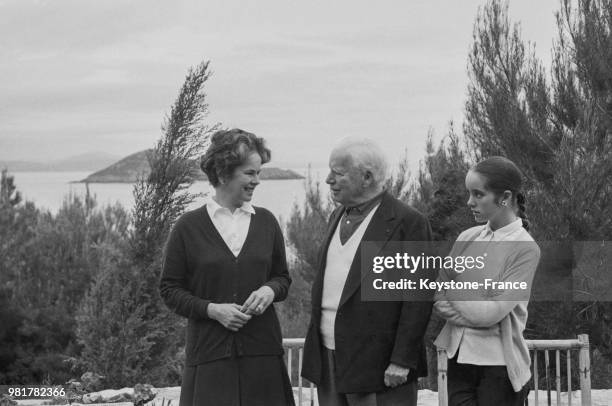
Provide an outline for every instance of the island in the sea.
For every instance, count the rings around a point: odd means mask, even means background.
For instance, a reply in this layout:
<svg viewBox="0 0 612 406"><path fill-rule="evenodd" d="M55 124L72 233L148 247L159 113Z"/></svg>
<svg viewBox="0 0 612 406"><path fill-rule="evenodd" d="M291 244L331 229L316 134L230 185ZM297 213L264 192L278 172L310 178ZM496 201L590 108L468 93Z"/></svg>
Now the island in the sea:
<svg viewBox="0 0 612 406"><path fill-rule="evenodd" d="M144 150L130 155L103 169L93 173L86 178L77 182L82 183L134 183L140 178L147 176L150 171L148 156L153 150ZM302 179L305 177L292 170L265 166L261 168L260 180L279 180ZM197 173L196 180L207 180L206 175L198 169L195 173ZM198 163L194 161L194 167L197 168Z"/></svg>

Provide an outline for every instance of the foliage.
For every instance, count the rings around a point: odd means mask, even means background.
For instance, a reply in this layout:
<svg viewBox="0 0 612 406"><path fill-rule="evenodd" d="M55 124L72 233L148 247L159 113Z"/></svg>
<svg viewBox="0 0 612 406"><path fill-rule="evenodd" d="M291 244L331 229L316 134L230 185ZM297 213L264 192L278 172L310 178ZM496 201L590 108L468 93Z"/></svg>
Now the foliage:
<svg viewBox="0 0 612 406"><path fill-rule="evenodd" d="M146 179L141 179L134 188L135 205L134 212L134 230L131 241L133 254L137 260L148 266L158 256L165 237L174 221L195 197L185 190L193 183L195 174L192 161L200 155L211 133L217 129L216 125L211 127L205 124L204 120L208 113L208 106L205 102L204 84L209 79L208 62L204 62L190 70L169 115L162 126L164 134L157 143L156 147L148 157L151 171Z"/></svg>
<svg viewBox="0 0 612 406"><path fill-rule="evenodd" d="M421 162L417 178L411 186L408 201L429 219L434 241L454 241L460 232L474 225L473 219L466 207L466 194L464 184L464 178L469 167L468 158L461 147L459 138L451 123L446 137L434 149L433 140L433 134L429 132L426 147L426 155ZM422 386L431 389L437 389L437 356L436 349L433 343L444 324L444 320L432 313L425 337L428 365L428 377L421 382Z"/></svg>
<svg viewBox="0 0 612 406"><path fill-rule="evenodd" d="M203 88L210 75L207 62L191 69L162 128L164 134L149 157L151 173L134 187L135 207L131 215L119 206L97 208L93 197L68 197L56 215L38 210L32 202L22 202L12 176L2 171L0 188L0 383L62 382L86 369L105 375L109 384L122 386L144 380L160 385L177 384L180 372L183 323L162 304L157 292L162 247L171 226L194 197L186 191L194 177L192 161L202 150L209 134L218 127L204 124L208 109ZM431 135L416 178L411 178L405 158L386 187L392 194L416 207L430 219L435 240L450 240L474 223L465 207L464 176L472 162L495 153L515 161L526 175L526 195L535 238L573 241L610 238L612 234L612 67L612 0L563 0L557 16L558 32L549 75L531 47L521 39L520 26L509 21L507 2L492 0L480 9L474 25L473 42L468 59L469 84L462 129L466 146L451 124L446 138L435 147ZM309 175L305 184L306 199L302 206L296 205L286 226L291 275L294 281L289 298L278 306L285 336L304 336L310 309L309 294L333 203ZM596 351L592 370L602 372L595 384L610 386L606 367L612 356L611 303L594 302L531 303L528 338L561 338L587 332ZM427 334L431 342L440 323L434 318Z"/></svg>
<svg viewBox="0 0 612 406"><path fill-rule="evenodd" d="M527 54L516 23L511 30L506 5L498 1L492 1L480 12L475 24L474 43L469 59L470 74L464 131L472 147L482 156L501 154L516 162L528 179L528 198L534 218L538 219L535 232L537 237L573 240L604 238L612 234L612 207L608 203L612 195L611 179L612 143L610 132L612 105L612 81L609 67L612 60L610 1L579 1L576 9L566 0L557 16L560 36L553 51L552 80L548 84L542 65L532 53Z"/></svg>
<svg viewBox="0 0 612 406"><path fill-rule="evenodd" d="M474 25L473 45L468 58L469 82L463 129L469 154L465 153L451 123L447 141L434 150L430 133L426 154L416 181L407 193L390 180L388 189L426 214L431 221L435 240L453 240L460 231L474 224L464 207L466 197L463 186L463 179L471 163L491 155L504 155L518 164L527 179L525 189L534 236L539 239L575 241L587 239L609 239L612 232L612 184L612 143L611 139L612 107L612 2L608 0L578 1L575 8L569 0L564 0L558 14L559 38L554 49L551 75L547 75L531 46L522 41L519 25L510 23L507 2L492 0L480 9ZM532 338L568 337L584 331L589 333L601 359L609 359L612 354L611 327L607 315L612 310L609 303L574 303L570 302L531 303L528 335ZM298 258L311 265L305 269L311 272L324 229L312 209L301 213L295 211L288 227L290 241L295 245ZM435 337L435 318L427 333ZM409 178L405 167L400 169L400 178ZM297 233L308 226L308 233Z"/></svg>
<svg viewBox="0 0 612 406"><path fill-rule="evenodd" d="M112 387L121 387L128 383L135 383L150 377L143 375L143 369L151 366L151 350L156 337L144 317L145 304L135 300L134 293L138 291L140 282L137 274L125 256L126 251L112 246L103 247L104 254L101 268L91 288L83 302L82 307L77 317L78 326L77 335L83 348L79 361L88 369L94 367L95 371L106 378L106 384Z"/></svg>
<svg viewBox="0 0 612 406"><path fill-rule="evenodd" d="M286 225L287 237L295 255L295 261L300 271L300 275L310 286L314 279L314 273L316 269L318 261L318 248L323 242L327 228L327 223L334 208L334 206L330 198L321 191L321 186L319 181L313 181L310 169L304 182L305 192L305 198L301 208L296 202L289 219Z"/></svg>
<svg viewBox="0 0 612 406"><path fill-rule="evenodd" d="M282 330L283 337L292 338L301 338L305 337L310 316L311 302L311 289L312 283L305 280L304 275L311 275L313 270L309 265L296 259L288 264L292 282L289 295L284 301L274 305L277 311Z"/></svg>
<svg viewBox="0 0 612 406"><path fill-rule="evenodd" d="M528 177L535 177L539 179L551 179L550 167L545 167L550 158L550 146L545 136L548 123L547 117L548 97L544 70L532 51L525 46L520 36L520 28L517 23L511 26L508 15L508 4L495 0L480 9L474 25L473 44L468 59L468 73L470 80L465 108L464 132L469 141L476 159L492 155L504 155L515 161Z"/></svg>
<svg viewBox="0 0 612 406"><path fill-rule="evenodd" d="M28 378L20 376L26 371L15 364L20 362L22 334L20 334L20 330L23 324L25 316L20 308L12 303L9 297L10 293L9 289L3 288L0 292L0 319L2 322L0 325L0 365L3 365L0 369L0 384L7 384L13 382L23 381Z"/></svg>
<svg viewBox="0 0 612 406"><path fill-rule="evenodd" d="M409 201L411 198L411 175L409 167L408 154L408 150L405 148L403 157L398 163L396 168L388 179L385 186L385 190L393 196L403 201Z"/></svg>
<svg viewBox="0 0 612 406"><path fill-rule="evenodd" d="M326 233L328 220L334 208L334 204L328 196L322 192L320 182L313 180L310 168L304 182L305 192L305 199L301 207L296 203L285 226L286 232L288 262L292 283L289 296L285 301L277 305L278 313L283 330L283 335L287 337L305 337L310 315L310 295L319 257L319 248L322 243Z"/></svg>
<svg viewBox="0 0 612 406"><path fill-rule="evenodd" d="M207 62L190 71L177 100L163 126L165 134L149 158L152 170L148 178L140 181L134 189L135 208L132 216L120 206L96 208L95 198L88 194L84 199L69 195L56 215L40 211L29 201L22 205L12 177L3 172L0 193L0 298L11 305L3 306L2 320L5 327L0 333L2 365L0 379L3 383L64 382L86 370L102 373L110 385L124 385L140 380L162 385L175 384L179 381L183 323L163 306L157 292L162 247L170 227L192 198L186 191L193 179L193 166L189 164L201 151L210 131L216 129L202 123L207 111L202 88L209 75Z"/></svg>
<svg viewBox="0 0 612 406"><path fill-rule="evenodd" d="M469 167L468 159L461 147L459 137L455 132L451 123L447 137L434 149L431 132L428 136L426 147L426 156L421 163L417 179L411 190L410 200L414 206L428 217L432 228L434 241L453 241L461 231L470 227L474 224L466 205L466 194L464 184L464 179Z"/></svg>
<svg viewBox="0 0 612 406"><path fill-rule="evenodd" d="M3 311L1 317L3 330L0 334L1 361L0 380L5 384L44 382L63 383L72 376L74 365L66 362L78 354L75 332L75 313L96 272L101 256L97 248L102 244L112 244L127 237L128 213L118 206L95 209L95 198L88 196L84 198L69 195L56 215L39 211L32 202L18 202L13 205L0 205L0 293Z"/></svg>
<svg viewBox="0 0 612 406"><path fill-rule="evenodd" d="M566 225L566 234L569 239L610 239L612 235L612 207L609 203L612 196L612 123L612 2L608 0L596 1L580 1L576 3L575 9L569 1L564 1L558 16L559 38L553 54L551 115L552 129L550 137L555 143L555 160L553 164L556 170L555 181L549 193L556 192L556 204L547 206L557 210Z"/></svg>
<svg viewBox="0 0 612 406"><path fill-rule="evenodd" d="M164 134L148 157L151 171L146 179L139 180L134 188L135 204L129 236L125 244L106 247L105 261L101 266L93 287L86 298L78 319L78 341L83 347L83 365L87 369L106 376L108 383L119 385L135 384L138 379L158 386L178 383L180 376L175 366L183 343L184 321L170 312L159 297L158 290L163 245L173 223L194 198L186 189L194 182L194 169L191 163L202 150L210 134L217 126L210 127L203 123L208 111L203 87L210 75L207 61L190 70L169 115L162 127Z"/></svg>
<svg viewBox="0 0 612 406"><path fill-rule="evenodd" d="M469 60L470 83L466 108L465 136L479 156L502 154L516 162L527 177L527 198L529 214L535 227L532 234L539 240L573 241L609 239L612 234L612 148L612 2L608 0L562 1L560 10L557 14L558 38L554 46L551 72L548 80L540 63L532 52L527 52L517 25L511 27L505 3L495 0L488 3L480 12L475 24L474 43ZM612 311L611 303L596 302L573 302L570 296L563 302L531 302L528 330L529 338L571 337L581 332L590 333L592 345L597 348L600 359L612 359L612 327L608 318L602 316Z"/></svg>
<svg viewBox="0 0 612 406"><path fill-rule="evenodd" d="M16 189L14 182L14 177L8 175L8 171L5 169L3 169L0 176L0 205L5 205L16 206L21 200L20 193Z"/></svg>

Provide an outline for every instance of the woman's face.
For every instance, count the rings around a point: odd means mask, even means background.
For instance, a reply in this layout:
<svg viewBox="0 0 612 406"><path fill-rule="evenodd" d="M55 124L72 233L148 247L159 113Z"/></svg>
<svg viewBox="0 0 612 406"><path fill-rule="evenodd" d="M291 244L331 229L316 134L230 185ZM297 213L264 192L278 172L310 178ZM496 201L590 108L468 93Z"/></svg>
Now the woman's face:
<svg viewBox="0 0 612 406"><path fill-rule="evenodd" d="M254 189L259 183L259 177L261 166L261 156L256 152L252 152L248 156L245 162L234 170L232 177L223 184L219 185L223 190L223 192L235 208L240 207L245 202L249 202L252 198Z"/></svg>
<svg viewBox="0 0 612 406"><path fill-rule="evenodd" d="M470 170L467 175L465 181L466 188L469 194L469 198L467 202L468 207L470 208L477 222L482 223L489 221L495 221L496 217L500 216L503 211L503 207L498 204L499 200L493 192L485 188L486 182L486 178L478 173Z"/></svg>

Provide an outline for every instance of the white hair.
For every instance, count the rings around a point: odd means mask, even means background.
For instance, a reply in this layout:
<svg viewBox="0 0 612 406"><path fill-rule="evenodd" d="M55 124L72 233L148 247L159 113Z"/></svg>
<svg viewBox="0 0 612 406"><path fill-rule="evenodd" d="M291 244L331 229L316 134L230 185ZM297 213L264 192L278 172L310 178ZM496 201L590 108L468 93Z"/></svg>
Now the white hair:
<svg viewBox="0 0 612 406"><path fill-rule="evenodd" d="M343 156L351 157L352 165L364 172L369 171L373 177L374 185L378 187L385 185L388 175L388 164L386 156L378 144L374 141L368 138L346 137L339 141L334 148L332 152Z"/></svg>

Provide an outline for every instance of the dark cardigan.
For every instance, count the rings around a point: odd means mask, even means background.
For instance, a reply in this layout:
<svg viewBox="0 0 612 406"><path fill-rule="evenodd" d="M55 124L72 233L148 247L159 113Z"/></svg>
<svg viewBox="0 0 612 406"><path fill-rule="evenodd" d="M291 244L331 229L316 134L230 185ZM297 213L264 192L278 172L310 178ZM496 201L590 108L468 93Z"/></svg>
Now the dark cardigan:
<svg viewBox="0 0 612 406"><path fill-rule="evenodd" d="M161 296L169 308L178 314L188 318L186 341L186 364L190 366L231 356L233 345L238 355L278 355L283 353L281 329L274 307L270 305L262 315L254 316L237 332L233 332L207 316L208 303L234 303L242 305L252 292L264 285L269 286L275 293L274 301L281 301L286 298L291 281L287 268L283 236L275 217L266 209L255 207L255 212L252 216L247 236L240 253L237 258L227 246L211 220L205 206L198 209L186 213L178 219L169 236L164 253L160 290Z"/></svg>

